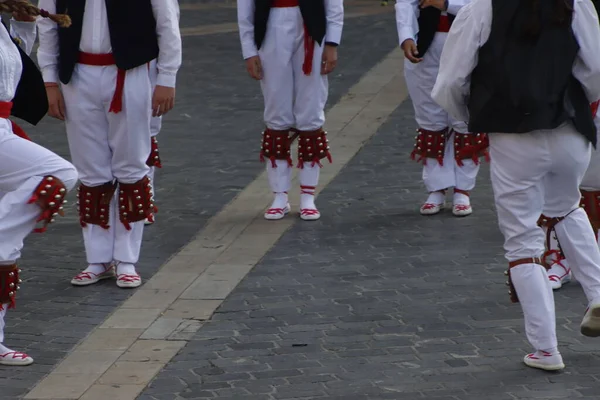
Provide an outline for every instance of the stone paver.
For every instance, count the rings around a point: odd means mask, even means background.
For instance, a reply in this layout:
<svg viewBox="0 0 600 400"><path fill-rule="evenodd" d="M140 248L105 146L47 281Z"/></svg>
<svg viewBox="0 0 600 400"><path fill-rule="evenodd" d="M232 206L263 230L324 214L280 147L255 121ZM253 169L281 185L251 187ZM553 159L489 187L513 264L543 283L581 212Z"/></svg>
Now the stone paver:
<svg viewBox="0 0 600 400"><path fill-rule="evenodd" d="M351 400L385 399L404 400L436 400L597 399L600 388L597 376L600 371L599 341L581 337L577 331L585 303L579 284L568 285L556 295L560 345L568 367L563 373L550 373L529 369L520 364L523 355L530 350L524 335L519 305L510 304L504 285L502 239L497 229L487 165L482 169L477 190L472 194L475 214L460 220L447 213L426 219L417 213L424 196L419 166L408 159L414 135L411 103L403 103L376 135L322 193L318 200L323 216L317 223L295 223L217 310L213 315L137 400L213 399L230 400L328 399Z"/></svg>
<svg viewBox="0 0 600 400"><path fill-rule="evenodd" d="M264 167L257 162L257 153L247 151L256 147L261 124L260 117L261 99L257 84L246 77L241 60L237 33L189 37L184 40L184 64L178 90L178 108L165 119L164 130L160 137L164 169L159 174L157 184L160 211L157 224L147 229L140 269L145 279L150 278L169 257L189 241L204 224L243 189ZM135 292L120 290L108 282L87 288L73 288L67 282L86 263L73 204L68 215L54 226L47 235L29 237L21 265L25 273L17 309L9 313L7 344L29 352L36 358L36 364L26 369L0 368L0 399L17 399L43 377L118 306ZM346 30L344 54L352 63L341 64L331 83L331 104L335 103L354 83L395 45L393 20L388 14L353 19ZM116 352L123 352L155 314L144 316L135 321L119 321L118 315L112 317L97 338L99 351L107 341ZM68 152L62 125L47 119L37 128L29 127L28 131L35 140L65 156ZM223 22L220 16L202 22L215 24ZM65 371L63 385L74 382ZM364 47L365 36L371 38L370 47ZM118 334L112 342L105 335ZM125 344L114 344L121 337Z"/></svg>

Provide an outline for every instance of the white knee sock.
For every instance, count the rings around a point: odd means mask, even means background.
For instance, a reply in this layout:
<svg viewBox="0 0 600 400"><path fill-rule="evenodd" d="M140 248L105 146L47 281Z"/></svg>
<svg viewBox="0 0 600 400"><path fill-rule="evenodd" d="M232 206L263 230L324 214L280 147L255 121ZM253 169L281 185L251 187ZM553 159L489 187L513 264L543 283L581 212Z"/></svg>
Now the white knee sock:
<svg viewBox="0 0 600 400"><path fill-rule="evenodd" d="M565 256L569 260L569 264L576 278L580 283L589 302L594 301L600 301L600 251L587 215L583 209L578 208L555 226L555 231L559 242Z"/></svg>
<svg viewBox="0 0 600 400"><path fill-rule="evenodd" d="M134 264L129 263L119 262L117 265L117 272L116 270L117 275L135 275L137 274L136 269Z"/></svg>
<svg viewBox="0 0 600 400"><path fill-rule="evenodd" d="M557 347L555 307L552 290L547 277L545 268L537 264L524 264L511 268L510 272L512 281L517 293L524 314L526 333L528 339L532 346L537 350L542 350L553 349Z"/></svg>
<svg viewBox="0 0 600 400"><path fill-rule="evenodd" d="M276 168L272 166L271 162L267 159L267 174L270 186L275 196L272 204L270 208L280 208L282 209L286 207L288 203L288 196L287 192L290 191L292 170L287 160L275 160L276 164Z"/></svg>
<svg viewBox="0 0 600 400"><path fill-rule="evenodd" d="M469 196L468 196L463 193L456 193L456 191L453 195L453 204L458 205L470 205L470 200Z"/></svg>
<svg viewBox="0 0 600 400"><path fill-rule="evenodd" d="M444 203L445 199L445 192L439 191L435 191L430 193L426 201L426 203L432 204L436 204L436 205Z"/></svg>
<svg viewBox="0 0 600 400"><path fill-rule="evenodd" d="M4 341L4 337L5 319L5 315L6 315L9 304L3 304L1 309L0 312L0 346Z"/></svg>
<svg viewBox="0 0 600 400"><path fill-rule="evenodd" d="M299 169L299 181L301 186L300 209L316 209L314 193L319 182L320 172L320 168L318 165L312 166L311 163L305 163L302 169Z"/></svg>

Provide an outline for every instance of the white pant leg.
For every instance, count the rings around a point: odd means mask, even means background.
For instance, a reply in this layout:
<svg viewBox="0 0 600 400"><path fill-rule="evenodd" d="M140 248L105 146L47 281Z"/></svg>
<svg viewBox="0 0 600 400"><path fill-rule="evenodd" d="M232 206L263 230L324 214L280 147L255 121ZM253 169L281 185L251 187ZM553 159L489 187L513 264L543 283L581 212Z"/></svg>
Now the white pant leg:
<svg viewBox="0 0 600 400"><path fill-rule="evenodd" d="M414 108L415 119L419 127L426 130L435 131L443 130L449 126L449 118L447 113L430 97L438 74L441 54L447 34L443 33L437 33L430 47L420 63L414 64L405 59L404 64L404 73L407 86ZM443 166L439 164L436 159L428 158L423 168L423 180L426 187L429 192L441 190L455 186L454 157L452 138L447 138Z"/></svg>
<svg viewBox="0 0 600 400"><path fill-rule="evenodd" d="M4 334L5 322L5 318L7 311L8 305L3 305L2 309L0 309L0 343L1 345L4 341L5 336Z"/></svg>
<svg viewBox="0 0 600 400"><path fill-rule="evenodd" d="M462 160L462 166L459 166L454 158L455 187L458 189L468 191L474 189L480 168L480 164L475 162L471 159L466 159ZM449 117L452 128L456 132L464 134L468 133L468 128L466 122L458 121L451 117Z"/></svg>
<svg viewBox="0 0 600 400"><path fill-rule="evenodd" d="M101 185L114 180L111 165L112 153L108 140L108 120L105 106L113 98L110 93L106 94L107 86L112 87L114 92L115 83L105 83L108 67L100 67L77 64L70 83L62 86L66 109L66 129L71 157L78 170L82 184L92 187ZM113 262L114 236L115 219L111 212L108 230L97 225L89 224L82 229L87 259L88 264ZM117 205L110 203L113 209Z"/></svg>
<svg viewBox="0 0 600 400"><path fill-rule="evenodd" d="M551 218L567 216L564 220L556 224L555 229L558 240L575 276L581 284L588 301L600 300L600 252L589 220L583 209L579 208L580 196L579 187L588 167L591 150L591 144L571 126L559 128L552 136L554 167L544 182L546 189L546 200L543 214Z"/></svg>
<svg viewBox="0 0 600 400"><path fill-rule="evenodd" d="M157 136L161 130L162 126L162 117L151 117L150 126L150 131L151 137ZM156 86L158 71L157 67L156 60L150 61L149 69L150 75L149 73L151 83L153 90ZM153 196L155 200L156 198L155 179L156 167L150 167L149 174L150 181L153 189Z"/></svg>
<svg viewBox="0 0 600 400"><path fill-rule="evenodd" d="M300 14L297 6L288 8L272 8L270 12L265 39L259 51L259 55L263 70L263 78L260 83L264 99L264 119L267 127L276 130L283 130L291 128L295 125L293 110L294 100L294 82L292 60L295 49L297 26L303 22L297 18Z"/></svg>
<svg viewBox="0 0 600 400"><path fill-rule="evenodd" d="M302 69L305 57L304 44L304 29L301 23L296 22L294 26L296 27L296 50L292 58L294 83L294 102L293 111L295 122L295 127L301 131L312 131L323 127L325 120L325 114L324 110L328 97L328 76L321 74L321 65L324 48L315 42L314 48L312 68L310 75L306 75Z"/></svg>
<svg viewBox="0 0 600 400"><path fill-rule="evenodd" d="M20 258L24 238L32 231L41 212L37 204L27 204L35 190L45 176L51 175L61 180L69 191L77 183L77 172L72 164L48 150L34 143L13 135L10 121L0 118L0 192L4 194L0 199L0 263L5 264L14 262Z"/></svg>
<svg viewBox="0 0 600 400"><path fill-rule="evenodd" d="M544 251L544 237L542 229L538 227L537 220L543 208L544 200L543 179L550 170L552 161L549 147L546 141L546 135L550 132L535 132L524 134L504 134L494 133L490 135L491 169L491 177L498 217L499 227L505 239L504 247L506 252L506 257L509 262L532 257L541 257ZM524 314L526 333L529 341L536 350L548 350L557 347L553 293L543 267L532 263L527 263L512 268L510 274Z"/></svg>
<svg viewBox="0 0 600 400"><path fill-rule="evenodd" d="M150 169L146 163L151 150L150 124L151 116L147 111L151 109L152 87L148 72L148 65L143 65L127 72L123 94L123 110L119 113L108 113L110 103L106 104L105 109L108 116L109 128L108 139L112 152L112 171L115 178L121 183L129 184L137 182L149 174ZM135 264L139 260L144 227L144 221L138 221L130 224L132 230L127 230L122 223L115 223L115 239L112 258L116 261ZM116 68L114 72L116 82ZM112 89L110 96L114 93Z"/></svg>
<svg viewBox="0 0 600 400"><path fill-rule="evenodd" d="M592 149L590 161L581 183L581 189L589 191L600 191L600 149L596 148L597 149ZM597 116L594 121L595 121L596 127L600 133L600 116ZM600 143L596 146L600 147ZM597 136L600 138L600 135Z"/></svg>

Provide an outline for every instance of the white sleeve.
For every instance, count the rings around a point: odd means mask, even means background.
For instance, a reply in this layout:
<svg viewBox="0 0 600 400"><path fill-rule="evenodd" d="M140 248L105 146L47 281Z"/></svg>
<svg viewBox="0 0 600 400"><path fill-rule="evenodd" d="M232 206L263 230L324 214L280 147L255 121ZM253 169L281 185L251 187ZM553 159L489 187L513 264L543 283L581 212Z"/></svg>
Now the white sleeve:
<svg viewBox="0 0 600 400"><path fill-rule="evenodd" d="M158 74L157 81L157 85L168 87L175 87L177 74L182 62L182 43L179 25L180 10L177 0L152 0L152 6L157 25L156 27L159 47L159 53L157 61Z"/></svg>
<svg viewBox="0 0 600 400"><path fill-rule="evenodd" d="M467 106L470 90L471 75L478 62L478 51L488 39L491 30L492 14L491 0L479 0L464 7L454 20L442 52L439 71L435 85L432 92L432 98L453 117L461 121L469 121L469 116Z"/></svg>
<svg viewBox="0 0 600 400"><path fill-rule="evenodd" d="M36 27L36 22L31 22L17 21L13 18L10 22L10 33L12 37L19 40L21 48L22 48L28 56L31 52L35 41L37 32Z"/></svg>
<svg viewBox="0 0 600 400"><path fill-rule="evenodd" d="M600 26L596 9L590 0L576 0L574 4L574 9L572 25L572 30L580 48L576 59L573 66L573 75L582 85L589 101L593 102L600 99Z"/></svg>
<svg viewBox="0 0 600 400"><path fill-rule="evenodd" d="M397 0L395 6L396 22L400 46L405 40L410 39L416 41L419 28L418 27L419 7L418 9L419 0Z"/></svg>
<svg viewBox="0 0 600 400"><path fill-rule="evenodd" d="M325 42L331 42L337 44L341 43L344 15L344 9L343 0L325 0L326 16L327 21Z"/></svg>
<svg viewBox="0 0 600 400"><path fill-rule="evenodd" d="M457 16L461 8L470 3L470 0L449 0L448 3L447 13Z"/></svg>
<svg viewBox="0 0 600 400"><path fill-rule="evenodd" d="M254 0L237 0L237 12L239 31L243 58L247 59L258 55L258 51L254 39L254 20L255 4Z"/></svg>
<svg viewBox="0 0 600 400"><path fill-rule="evenodd" d="M56 23L47 18L38 18L37 23L39 34L39 47L37 55L38 63L41 70L45 82L59 83L58 70L58 59L59 55L58 36L58 27ZM39 0L38 7L47 11L52 14L56 12L56 0Z"/></svg>

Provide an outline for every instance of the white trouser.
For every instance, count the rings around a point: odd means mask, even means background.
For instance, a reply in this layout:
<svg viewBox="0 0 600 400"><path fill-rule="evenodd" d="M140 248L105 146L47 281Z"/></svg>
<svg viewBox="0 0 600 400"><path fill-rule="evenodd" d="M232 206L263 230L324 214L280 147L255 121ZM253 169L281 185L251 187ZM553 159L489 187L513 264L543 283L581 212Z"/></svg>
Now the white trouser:
<svg viewBox="0 0 600 400"><path fill-rule="evenodd" d="M71 82L62 86L66 108L66 126L70 150L73 161L79 172L81 182L87 186L98 186L115 179L123 183L135 183L149 174L149 168L146 164L150 152L151 86L147 64L127 71L123 93L123 110L118 113L108 112L115 89L117 72L116 66L101 67L77 64ZM108 263L114 261L133 263L138 261L144 226L144 221L132 223L129 232L119 221L115 213L117 207L113 200L110 226L110 230L91 224L83 228L83 233L88 263Z"/></svg>
<svg viewBox="0 0 600 400"><path fill-rule="evenodd" d="M413 104L416 122L420 128L433 131L439 131L449 127L460 133L469 133L465 122L455 120L444 111L430 96L437 78L442 50L448 33L437 32L431 45L420 63L414 64L405 59L404 66L404 73L409 93ZM479 167L472 159L463 160L463 166L458 166L454 158L454 136L447 138L443 167L434 159L428 159L423 169L423 180L427 190L431 192L445 189L451 187L468 191L474 188Z"/></svg>
<svg viewBox="0 0 600 400"><path fill-rule="evenodd" d="M0 191L1 195L0 200L0 264L11 264L20 258L24 238L32 231L41 212L40 208L35 204L27 204L29 200L44 176L52 175L61 180L69 191L77 183L77 172L72 164L50 151L34 143L18 137L12 133L11 121L4 119L0 119Z"/></svg>
<svg viewBox="0 0 600 400"><path fill-rule="evenodd" d="M4 305L0 311L0 343L1 345L4 341L4 337L5 319L4 321L5 317L7 311L8 305Z"/></svg>
<svg viewBox="0 0 600 400"><path fill-rule="evenodd" d="M302 70L305 55L304 46L304 24L299 7L271 8L265 39L259 52L264 75L261 84L265 107L264 118L267 127L276 130L283 130L295 127L299 130L311 131L323 127L325 120L324 109L328 95L328 84L327 75L320 75L323 48L315 43L312 72L308 77Z"/></svg>
<svg viewBox="0 0 600 400"><path fill-rule="evenodd" d="M525 134L490 133L491 177L498 217L499 227L505 239L504 246L508 262L543 255L545 238L543 231L536 223L541 213L551 218L568 216L556 225L556 233L567 258L573 260L572 268L575 274L586 278L582 285L589 300L600 297L600 253L594 239L590 224L582 209L578 209L580 200L579 185L589 162L591 144L569 124L565 124L556 129L547 131L537 131ZM531 344L538 350L553 349L556 345L554 304L552 291L543 266L527 263L511 268L511 277L524 312L527 336Z"/></svg>
<svg viewBox="0 0 600 400"><path fill-rule="evenodd" d="M150 131L151 137L157 136L161 130L162 124L162 117L151 117L150 126ZM149 70L150 80L153 92L156 85L158 73L157 65L155 60L150 62ZM156 191L154 186L155 178L156 167L151 167L148 175L150 179L150 182L153 188L153 194L155 200L156 198Z"/></svg>
<svg viewBox="0 0 600 400"><path fill-rule="evenodd" d="M581 189L589 191L600 191L600 151L598 147L600 147L600 143L597 143L597 148L593 150L591 154L590 162L585 174L582 180L581 185ZM594 121L597 129L600 131L600 115L597 115ZM600 139L600 135L598 135L598 139Z"/></svg>

